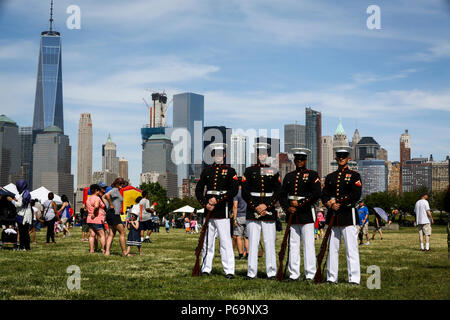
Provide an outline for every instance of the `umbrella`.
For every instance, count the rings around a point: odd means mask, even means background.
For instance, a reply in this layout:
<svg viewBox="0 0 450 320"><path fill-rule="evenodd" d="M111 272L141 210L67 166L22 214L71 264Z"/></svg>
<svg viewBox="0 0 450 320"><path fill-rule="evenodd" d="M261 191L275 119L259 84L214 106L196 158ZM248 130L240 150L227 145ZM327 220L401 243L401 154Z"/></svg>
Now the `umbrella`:
<svg viewBox="0 0 450 320"><path fill-rule="evenodd" d="M3 187L0 191L0 195L3 196L10 196L12 198L16 197L15 196L15 194L9 191L4 188Z"/></svg>
<svg viewBox="0 0 450 320"><path fill-rule="evenodd" d="M19 193L15 184L11 183L3 187L3 189L9 191L10 193L18 195Z"/></svg>
<svg viewBox="0 0 450 320"><path fill-rule="evenodd" d="M384 221L388 222L389 220L387 213L381 208L377 207L372 208L375 210L375 211Z"/></svg>

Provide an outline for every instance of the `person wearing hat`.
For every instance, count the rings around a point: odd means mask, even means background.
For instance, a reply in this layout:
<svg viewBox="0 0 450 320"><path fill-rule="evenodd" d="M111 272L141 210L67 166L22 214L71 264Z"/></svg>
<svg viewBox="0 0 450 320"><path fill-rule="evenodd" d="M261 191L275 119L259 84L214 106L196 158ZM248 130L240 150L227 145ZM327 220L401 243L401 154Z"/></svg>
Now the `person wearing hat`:
<svg viewBox="0 0 450 320"><path fill-rule="evenodd" d="M139 196L136 200L136 204L132 207L136 209L130 212L130 218L126 223L126 227L129 231L127 238L127 255L130 255L130 250L132 246L136 246L138 249L139 255L143 254L142 253L142 244L140 236L139 215L138 210L139 212L139 201L143 198Z"/></svg>
<svg viewBox="0 0 450 320"><path fill-rule="evenodd" d="M300 239L303 243L304 270L306 280L312 280L316 272L316 263L314 229L314 224L316 219L316 215L314 205L320 198L321 194L321 184L319 176L317 172L306 168L308 154L311 150L304 148L294 148L293 151L296 170L288 173L283 180L282 190L280 196L280 204L287 215L294 214L290 228L289 245L289 262L288 267L290 275L289 280L294 281L300 278Z"/></svg>
<svg viewBox="0 0 450 320"><path fill-rule="evenodd" d="M258 250L261 234L263 232L263 237L266 259L266 271L268 279L274 279L277 271L275 246L276 236L276 223L277 214L275 207L281 188L281 180L278 171L267 164L267 158L270 154L270 145L266 143L258 143L254 145L257 155L257 164L245 169L243 180L242 195L247 204L246 216L249 242L248 265L248 271L245 279L256 279L258 267Z"/></svg>
<svg viewBox="0 0 450 320"><path fill-rule="evenodd" d="M334 225L331 231L327 267L327 282L337 283L338 277L338 263L340 243L341 237L343 237L346 249L347 264L348 270L348 281L352 284L360 284L360 267L357 232L357 226L359 223L359 219L355 209L356 204L360 200L362 187L361 178L359 173L348 168L348 163L350 159L351 147L336 147L334 149L338 166L337 170L327 175L322 193L322 202L329 208L326 220L328 225L332 215L335 215Z"/></svg>
<svg viewBox="0 0 450 320"><path fill-rule="evenodd" d="M210 146L214 163L205 168L201 174L195 190L196 197L200 203L205 208L205 212L211 212L210 218L203 247L201 271L203 275L209 275L212 269L212 264L214 256L215 239L218 234L220 245L220 251L222 263L226 277L230 279L234 278L235 268L235 263L230 228L230 216L232 215L233 199L238 191L238 179L235 170L230 166L225 164L226 148L226 144L220 143L212 143Z"/></svg>

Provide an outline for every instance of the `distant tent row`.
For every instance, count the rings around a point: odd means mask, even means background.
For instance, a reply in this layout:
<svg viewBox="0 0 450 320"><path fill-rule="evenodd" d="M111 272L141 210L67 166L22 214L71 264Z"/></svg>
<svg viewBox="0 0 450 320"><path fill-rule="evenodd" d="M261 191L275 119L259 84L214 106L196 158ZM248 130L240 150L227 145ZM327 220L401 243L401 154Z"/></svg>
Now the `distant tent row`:
<svg viewBox="0 0 450 320"><path fill-rule="evenodd" d="M37 199L42 203L44 203L47 199L48 201L48 195L51 191L46 188L42 186L42 187L39 188L30 192L32 200L33 199ZM11 183L6 186L2 188L14 194L19 194L19 193L15 185L16 184ZM53 201L58 204L62 204L62 202L60 196L54 193L54 197Z"/></svg>
<svg viewBox="0 0 450 320"><path fill-rule="evenodd" d="M180 208L172 212L177 213L193 213L195 210L196 209L188 205L185 206ZM202 209L195 211L198 213L204 213L204 209L202 207Z"/></svg>
<svg viewBox="0 0 450 320"><path fill-rule="evenodd" d="M142 191L132 186L128 186L121 189L120 192L124 198L122 210L122 214L126 216L126 211L127 207L134 205L136 198L142 194ZM48 195L51 191L43 186L33 191L30 193L32 199L38 199L42 203L48 199ZM188 205L187 205L172 212L176 213L193 213L196 209ZM19 194L15 184L11 183L2 188L14 194ZM89 186L83 190L83 204L85 204L90 195ZM60 196L54 193L54 201L58 204L62 204ZM199 213L205 213L203 208L195 212ZM112 188L108 187L107 192Z"/></svg>

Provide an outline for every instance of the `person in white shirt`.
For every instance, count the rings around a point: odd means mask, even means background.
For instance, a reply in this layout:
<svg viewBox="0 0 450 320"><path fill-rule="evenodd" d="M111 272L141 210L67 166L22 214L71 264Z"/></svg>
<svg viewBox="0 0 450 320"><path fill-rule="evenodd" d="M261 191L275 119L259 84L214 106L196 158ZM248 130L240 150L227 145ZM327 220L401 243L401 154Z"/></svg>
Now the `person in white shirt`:
<svg viewBox="0 0 450 320"><path fill-rule="evenodd" d="M422 251L430 251L430 244L429 244L431 233L431 226L434 222L432 217L430 208L429 204L427 200L428 198L428 193L423 193L421 199L416 202L414 211L416 215L416 224L418 228L419 232L420 245ZM423 237L425 235L426 245L424 249Z"/></svg>
<svg viewBox="0 0 450 320"><path fill-rule="evenodd" d="M154 212L154 208L150 204L148 197L148 191L143 191L142 195L141 199L137 202L139 210L138 213L138 220L140 223L140 232L141 242L151 243L151 240L149 238L152 232L153 227L152 218L152 213ZM145 231L147 231L147 235L144 237Z"/></svg>

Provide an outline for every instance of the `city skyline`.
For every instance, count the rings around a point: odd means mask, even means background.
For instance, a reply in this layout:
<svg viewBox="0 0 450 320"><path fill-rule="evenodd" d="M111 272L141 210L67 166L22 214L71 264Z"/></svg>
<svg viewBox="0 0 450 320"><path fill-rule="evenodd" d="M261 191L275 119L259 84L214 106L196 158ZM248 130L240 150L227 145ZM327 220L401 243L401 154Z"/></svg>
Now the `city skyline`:
<svg viewBox="0 0 450 320"><path fill-rule="evenodd" d="M109 131L114 137L121 155L129 160L131 182L138 185L141 157L140 127L148 121L148 111L142 102L146 88L164 88L170 98L176 93L195 92L205 97L205 126L221 125L232 128L278 129L283 143L283 126L297 120L304 126L304 109L308 106L322 113L322 135L333 135L339 116L348 135L358 128L361 137L372 136L387 151L391 162L400 160L399 136L407 128L411 136L411 158L433 154L435 160L443 160L450 152L450 138L446 132L450 117L449 73L445 67L450 57L450 38L441 30L449 30L449 12L436 1L425 6L417 1L409 1L406 8L402 3L381 5L383 26L381 30L368 30L365 25L367 4L351 2L340 7L330 2L323 3L286 1L283 9L271 10L275 4L267 3L267 8L233 2L236 7L226 5L215 7L200 1L188 1L192 9L186 4L166 4L157 1L151 6L165 9L145 21L139 18L149 6L143 1L131 1L125 5L117 1L91 3L84 1L77 2L82 11L81 30L70 30L64 25L68 16L65 11L71 1L56 1L54 11L54 29L59 31L63 39L64 131L70 138L73 148L77 148L77 130L80 113L91 112L93 123L93 172L101 169L101 145ZM15 121L19 127L31 126L36 88L36 67L39 54L39 38L41 30L48 30L49 2L5 1L1 8L0 25L5 32L0 40L0 79L4 100L0 112ZM144 30L167 18L175 19L186 27L168 26L153 35L129 37L128 29ZM243 15L242 23L234 27L230 12ZM261 17L274 23L274 30L265 29ZM76 175L76 153L72 152L72 174ZM121 31L109 21L126 21ZM178 39L187 39L180 49L172 44ZM318 12L318 23L306 16L312 12ZM310 25L308 35L290 30L301 30ZM207 18L207 11L218 17L215 22ZM189 37L193 30L201 31L196 38ZM28 21L17 30L17 21ZM247 36L248 40L242 41L235 34ZM227 32L220 22L232 27ZM157 49L152 45L155 40L160 40ZM408 19L413 24L408 27L403 26ZM92 41L93 34L103 41ZM272 44L274 34L280 36ZM172 111L169 105L169 124Z"/></svg>

